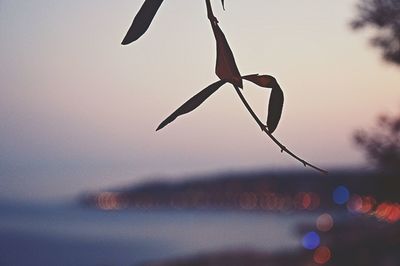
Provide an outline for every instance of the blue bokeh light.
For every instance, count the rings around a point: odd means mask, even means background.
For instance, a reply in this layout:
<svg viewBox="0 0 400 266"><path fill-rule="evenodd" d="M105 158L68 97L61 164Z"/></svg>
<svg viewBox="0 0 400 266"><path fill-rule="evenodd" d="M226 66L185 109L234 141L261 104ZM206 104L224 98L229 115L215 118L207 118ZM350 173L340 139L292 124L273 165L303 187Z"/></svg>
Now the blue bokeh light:
<svg viewBox="0 0 400 266"><path fill-rule="evenodd" d="M333 199L336 204L340 204L341 205L347 202L349 199L350 194L348 189L344 186L337 186L333 193Z"/></svg>
<svg viewBox="0 0 400 266"><path fill-rule="evenodd" d="M303 237L302 242L303 247L307 249L312 250L316 248L320 245L320 238L318 234L316 232L312 231L310 232L309 232Z"/></svg>

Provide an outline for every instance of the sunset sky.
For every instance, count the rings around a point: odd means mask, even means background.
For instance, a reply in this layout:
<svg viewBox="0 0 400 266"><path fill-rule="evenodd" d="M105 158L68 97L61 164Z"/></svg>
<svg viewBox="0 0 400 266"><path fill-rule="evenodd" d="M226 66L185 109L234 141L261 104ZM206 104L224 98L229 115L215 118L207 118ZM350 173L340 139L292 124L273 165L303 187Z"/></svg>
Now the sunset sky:
<svg viewBox="0 0 400 266"><path fill-rule="evenodd" d="M217 79L214 73L215 61L214 37L206 16L204 0L165 0L148 32L136 42L125 47L120 44L142 2L138 0L97 1L1 0L0 8L0 199L41 200L71 197L85 191L134 183L154 178L172 176L180 179L192 174L254 169L303 169L302 165L278 149L260 130L244 108L231 86L226 85L191 114L181 117L160 131L154 132L159 123L190 97ZM285 104L281 122L275 134L289 149L310 162L329 170L339 167L368 167L362 153L353 144L352 135L356 129L371 127L378 114L400 111L400 68L383 62L380 52L369 45L368 38L374 32L353 32L348 25L356 14L355 1L345 0L227 0L224 13L219 0L213 0L214 11L235 55L241 74L261 73L275 75L285 94ZM244 93L264 121L269 92L245 82Z"/></svg>

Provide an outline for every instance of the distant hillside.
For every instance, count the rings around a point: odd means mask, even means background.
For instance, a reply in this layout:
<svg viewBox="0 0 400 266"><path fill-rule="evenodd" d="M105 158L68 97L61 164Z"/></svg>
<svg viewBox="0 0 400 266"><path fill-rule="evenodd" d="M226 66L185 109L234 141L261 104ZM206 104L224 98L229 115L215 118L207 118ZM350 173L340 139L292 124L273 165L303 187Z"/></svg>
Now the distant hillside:
<svg viewBox="0 0 400 266"><path fill-rule="evenodd" d="M379 180L377 173L353 171L335 171L326 176L321 174L308 171L259 171L257 172L243 172L194 177L178 182L152 182L130 187L114 190L88 194L81 197L81 203L88 206L104 209L134 208L143 209L160 208L195 209L223 209L265 211L280 211L313 210L338 207L332 200L332 193L337 186L344 185L349 191L363 195L371 195L380 196L377 184Z"/></svg>

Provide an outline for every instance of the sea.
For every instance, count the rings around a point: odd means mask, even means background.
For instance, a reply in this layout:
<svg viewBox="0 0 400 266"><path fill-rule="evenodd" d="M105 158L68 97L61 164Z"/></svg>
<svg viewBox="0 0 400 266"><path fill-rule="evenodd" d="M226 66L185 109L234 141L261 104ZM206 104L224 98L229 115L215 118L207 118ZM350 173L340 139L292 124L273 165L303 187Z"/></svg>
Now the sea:
<svg viewBox="0 0 400 266"><path fill-rule="evenodd" d="M153 262L173 258L178 258L213 252L239 250L253 250L267 252L276 252L301 248L301 236L298 229L300 225L314 223L318 213L272 213L194 210L148 210L144 211L129 209L114 211L104 211L81 206L77 204L61 204L45 205L0 203L0 266L86 266L139 265L146 262Z"/></svg>

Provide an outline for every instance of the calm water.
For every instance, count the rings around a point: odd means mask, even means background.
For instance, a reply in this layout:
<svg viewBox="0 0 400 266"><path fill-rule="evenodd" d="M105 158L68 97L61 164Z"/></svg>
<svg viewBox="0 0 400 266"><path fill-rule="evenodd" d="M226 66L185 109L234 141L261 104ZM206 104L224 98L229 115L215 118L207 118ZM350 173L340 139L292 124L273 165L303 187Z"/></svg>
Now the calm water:
<svg viewBox="0 0 400 266"><path fill-rule="evenodd" d="M57 265L64 266L119 265L133 265L146 261L174 257L178 257L205 252L239 248L273 251L300 247L300 237L296 233L296 226L300 223L314 222L316 215L310 214L306 215L292 214L266 214L223 212L195 211L151 211L143 212L128 210L113 212L105 212L72 206L34 207L3 205L0 209L0 265L10 266L17 265Z"/></svg>

